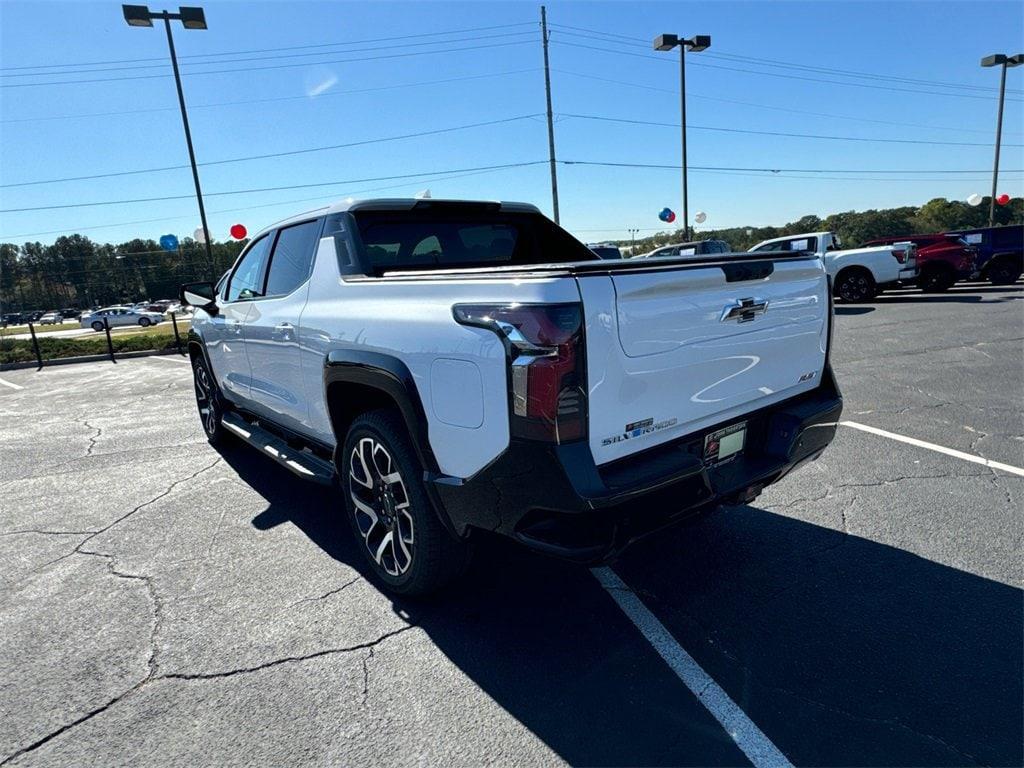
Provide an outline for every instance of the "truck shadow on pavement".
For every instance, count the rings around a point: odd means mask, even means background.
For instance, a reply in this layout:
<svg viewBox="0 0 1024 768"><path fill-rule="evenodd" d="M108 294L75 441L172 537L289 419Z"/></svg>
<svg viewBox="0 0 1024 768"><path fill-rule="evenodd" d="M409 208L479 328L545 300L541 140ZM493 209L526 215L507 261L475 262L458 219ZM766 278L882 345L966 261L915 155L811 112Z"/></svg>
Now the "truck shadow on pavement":
<svg viewBox="0 0 1024 768"><path fill-rule="evenodd" d="M1022 590L936 563L891 547L753 507L729 508L636 545L613 567L682 645L796 765L1021 765L1023 703ZM536 556L509 543L490 539L481 542L474 564L462 580L435 598L393 601L472 682L568 763L592 765L746 765L746 758L616 606L587 569ZM355 543L329 511L338 507L335 492L304 483L252 451L225 450L225 459L269 504L252 522L262 531L287 523L297 526L327 554L367 575ZM438 739L453 727L439 719Z"/></svg>

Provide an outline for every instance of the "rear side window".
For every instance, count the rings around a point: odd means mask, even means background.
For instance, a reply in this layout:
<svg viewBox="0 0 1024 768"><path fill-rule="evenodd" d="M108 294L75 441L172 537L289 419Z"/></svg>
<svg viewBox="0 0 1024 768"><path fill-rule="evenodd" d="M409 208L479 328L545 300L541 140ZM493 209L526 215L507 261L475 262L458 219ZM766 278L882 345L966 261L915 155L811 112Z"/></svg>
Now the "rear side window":
<svg viewBox="0 0 1024 768"><path fill-rule="evenodd" d="M277 296L289 294L305 282L309 275L320 231L320 221L317 220L287 227L280 230L272 253L267 281L266 296Z"/></svg>
<svg viewBox="0 0 1024 768"><path fill-rule="evenodd" d="M227 302L251 299L262 295L263 277L270 244L269 236L264 236L252 244L237 266L229 282L226 297Z"/></svg>
<svg viewBox="0 0 1024 768"><path fill-rule="evenodd" d="M481 210L463 211L452 210L401 211L357 211L355 217L358 225L367 272L378 275L391 271L526 265L597 260L597 255L566 232L538 214Z"/></svg>

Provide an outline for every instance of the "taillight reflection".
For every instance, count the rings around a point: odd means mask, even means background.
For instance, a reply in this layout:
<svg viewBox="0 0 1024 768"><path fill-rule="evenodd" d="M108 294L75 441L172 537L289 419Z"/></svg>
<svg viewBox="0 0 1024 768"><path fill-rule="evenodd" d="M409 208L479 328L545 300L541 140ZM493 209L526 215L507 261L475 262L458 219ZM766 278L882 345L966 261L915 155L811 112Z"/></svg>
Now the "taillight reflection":
<svg viewBox="0 0 1024 768"><path fill-rule="evenodd" d="M453 308L454 318L461 324L485 328L497 334L505 344L510 374L510 423L512 436L560 443L586 438L586 397L582 310L579 303L555 304L458 305Z"/></svg>

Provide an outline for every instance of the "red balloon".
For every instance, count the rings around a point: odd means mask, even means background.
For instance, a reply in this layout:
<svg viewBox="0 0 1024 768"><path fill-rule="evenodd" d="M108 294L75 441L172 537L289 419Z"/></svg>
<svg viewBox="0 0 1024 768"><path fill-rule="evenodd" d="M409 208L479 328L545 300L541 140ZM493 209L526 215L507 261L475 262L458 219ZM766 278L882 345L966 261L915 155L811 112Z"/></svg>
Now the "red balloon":
<svg viewBox="0 0 1024 768"><path fill-rule="evenodd" d="M232 237L239 240L244 239L247 235L247 230L245 226L241 224L234 224L230 229L230 233Z"/></svg>
<svg viewBox="0 0 1024 768"><path fill-rule="evenodd" d="M997 197L996 202L1000 205L1006 205L1011 199L1009 195L1004 193Z"/></svg>
<svg viewBox="0 0 1024 768"><path fill-rule="evenodd" d="M674 222L676 218L676 216L674 212L670 211L666 219L667 222L670 223Z"/></svg>

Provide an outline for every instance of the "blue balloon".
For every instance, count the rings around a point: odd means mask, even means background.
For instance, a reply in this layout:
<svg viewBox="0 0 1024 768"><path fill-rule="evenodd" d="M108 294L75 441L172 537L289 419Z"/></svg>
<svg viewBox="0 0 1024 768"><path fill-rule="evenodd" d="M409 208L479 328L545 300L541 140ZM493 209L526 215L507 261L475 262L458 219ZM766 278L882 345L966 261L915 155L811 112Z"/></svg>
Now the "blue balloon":
<svg viewBox="0 0 1024 768"><path fill-rule="evenodd" d="M179 245L177 237L172 234L162 235L159 241L162 248L167 251L174 251L178 249Z"/></svg>
<svg viewBox="0 0 1024 768"><path fill-rule="evenodd" d="M658 217L661 221L666 222L670 222L674 221L675 217L674 212L670 208L666 207L659 212Z"/></svg>

